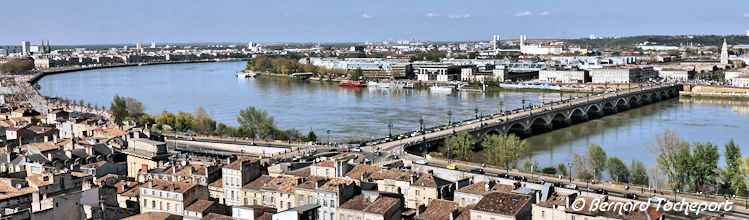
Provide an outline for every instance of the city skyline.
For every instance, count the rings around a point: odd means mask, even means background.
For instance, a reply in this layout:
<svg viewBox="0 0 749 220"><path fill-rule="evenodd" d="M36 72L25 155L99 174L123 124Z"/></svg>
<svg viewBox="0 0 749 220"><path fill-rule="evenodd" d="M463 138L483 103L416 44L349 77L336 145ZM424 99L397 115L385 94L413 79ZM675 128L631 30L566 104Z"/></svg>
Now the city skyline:
<svg viewBox="0 0 749 220"><path fill-rule="evenodd" d="M253 2L227 1L219 5L198 1L176 4L172 1L148 2L143 1L105 3L93 1L65 2L44 1L40 2L5 2L6 7L20 9L5 11L6 18L0 21L6 32L0 39L0 45L14 45L24 40L50 39L55 44L117 44L137 42L177 43L212 42L355 42L391 40L465 41L491 39L492 34L499 34L502 39L515 38L524 33L531 39L562 39L585 38L591 35L605 37L645 35L672 35L695 34L742 35L749 27L749 3L741 1L728 1L719 3L696 1L662 1L656 2L636 1L623 5L613 2L578 1L572 2L542 1L511 1L507 2L477 1L455 3L447 1L419 1L399 2L387 0L376 3L332 1L304 2L292 1L270 2Z"/></svg>

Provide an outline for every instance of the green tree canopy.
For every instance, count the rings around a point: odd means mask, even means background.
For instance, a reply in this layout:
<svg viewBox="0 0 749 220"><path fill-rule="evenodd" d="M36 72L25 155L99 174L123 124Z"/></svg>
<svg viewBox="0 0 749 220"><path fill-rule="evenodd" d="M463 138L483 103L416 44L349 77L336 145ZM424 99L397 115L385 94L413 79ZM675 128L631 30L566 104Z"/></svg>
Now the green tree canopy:
<svg viewBox="0 0 749 220"><path fill-rule="evenodd" d="M587 154L590 164L590 165L593 170L593 174L595 178L601 178L601 175L606 168L607 157L606 152L602 149L600 145L594 144L590 144L588 148L588 154Z"/></svg>
<svg viewBox="0 0 749 220"><path fill-rule="evenodd" d="M466 132L462 132L451 136L447 138L446 142L446 152L448 157L455 155L456 159L463 160L469 160L473 152L473 148L476 143L474 139Z"/></svg>
<svg viewBox="0 0 749 220"><path fill-rule="evenodd" d="M629 182L630 175L630 171L626 165L622 160L617 157L612 157L608 159L607 164L609 176L616 182L622 182L624 183Z"/></svg>
<svg viewBox="0 0 749 220"><path fill-rule="evenodd" d="M630 183L637 185L648 185L649 182L648 177L647 171L643 163L639 161L632 161L632 163L630 167L631 172L630 177Z"/></svg>
<svg viewBox="0 0 749 220"><path fill-rule="evenodd" d="M506 135L492 134L484 137L481 145L486 153L486 157L489 164L498 165L502 166L506 169L515 168L520 160L525 157L528 149L527 142L514 135Z"/></svg>
<svg viewBox="0 0 749 220"><path fill-rule="evenodd" d="M110 111L115 119L115 122L118 123L122 122L128 115L126 107L126 102L125 98L115 95L110 105Z"/></svg>
<svg viewBox="0 0 749 220"><path fill-rule="evenodd" d="M267 112L251 106L241 110L237 117L237 121L239 124L241 129L243 129L249 132L250 137L257 138L266 139L271 137L275 128L275 124L273 116L269 116Z"/></svg>

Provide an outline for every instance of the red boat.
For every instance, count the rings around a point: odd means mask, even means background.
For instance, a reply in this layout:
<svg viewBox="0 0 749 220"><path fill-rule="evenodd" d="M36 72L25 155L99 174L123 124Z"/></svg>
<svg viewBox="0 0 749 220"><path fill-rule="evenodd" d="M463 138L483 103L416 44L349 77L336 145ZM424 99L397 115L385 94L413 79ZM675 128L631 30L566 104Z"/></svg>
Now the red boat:
<svg viewBox="0 0 749 220"><path fill-rule="evenodd" d="M344 81L339 83L339 86L352 87L366 87L366 85L368 84L357 81Z"/></svg>

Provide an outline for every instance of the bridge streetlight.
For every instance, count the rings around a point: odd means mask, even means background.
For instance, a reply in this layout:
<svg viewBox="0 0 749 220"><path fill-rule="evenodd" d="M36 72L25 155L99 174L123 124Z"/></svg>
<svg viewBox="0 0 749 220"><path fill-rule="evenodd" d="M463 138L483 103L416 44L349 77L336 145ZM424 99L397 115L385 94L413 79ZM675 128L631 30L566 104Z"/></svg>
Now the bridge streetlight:
<svg viewBox="0 0 749 220"><path fill-rule="evenodd" d="M503 101L499 101L500 109L500 113L504 114L502 113L504 113L503 108Z"/></svg>
<svg viewBox="0 0 749 220"><path fill-rule="evenodd" d="M420 115L419 124L420 122L420 130L423 131L424 131L424 124L423 115Z"/></svg>
<svg viewBox="0 0 749 220"><path fill-rule="evenodd" d="M476 106L474 110L476 119L480 118L479 117L478 114L479 110L477 106Z"/></svg>
<svg viewBox="0 0 749 220"><path fill-rule="evenodd" d="M448 125L452 125L452 116L453 114L451 110L449 110L447 114L448 114Z"/></svg>
<svg viewBox="0 0 749 220"><path fill-rule="evenodd" d="M573 173L572 167L575 165L571 162L567 162L567 164L569 172L569 180L571 184L572 182L572 171Z"/></svg>
<svg viewBox="0 0 749 220"><path fill-rule="evenodd" d="M521 101L522 103L522 109L525 109L525 103L526 101L524 97Z"/></svg>
<svg viewBox="0 0 749 220"><path fill-rule="evenodd" d="M393 137L392 132L393 124L391 119L388 123L389 132L389 136L392 140Z"/></svg>

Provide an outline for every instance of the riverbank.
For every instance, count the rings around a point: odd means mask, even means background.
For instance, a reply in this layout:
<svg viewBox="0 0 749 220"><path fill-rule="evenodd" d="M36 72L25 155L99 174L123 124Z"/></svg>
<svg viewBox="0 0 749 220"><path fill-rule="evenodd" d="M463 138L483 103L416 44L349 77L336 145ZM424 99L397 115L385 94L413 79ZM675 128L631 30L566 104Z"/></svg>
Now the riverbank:
<svg viewBox="0 0 749 220"><path fill-rule="evenodd" d="M747 93L711 93L689 92L683 92L683 91L679 93L680 97L687 98L696 98L713 99L734 100L749 100L749 94Z"/></svg>

